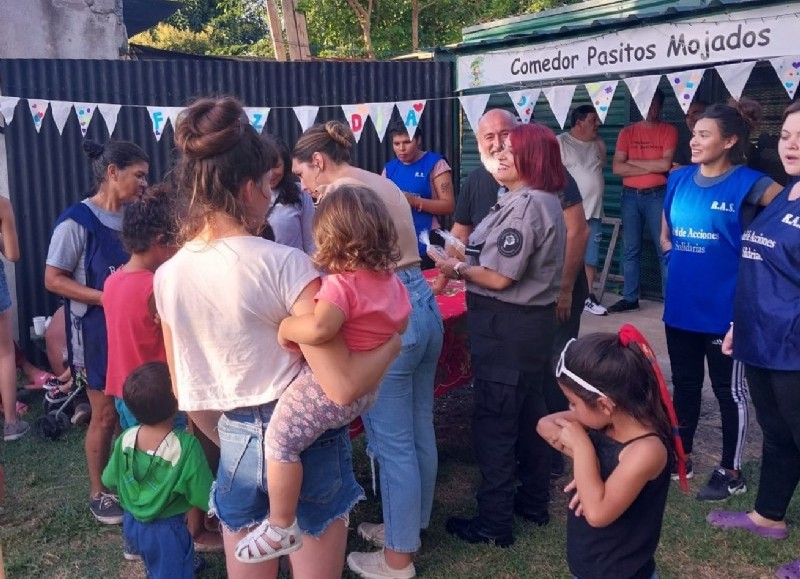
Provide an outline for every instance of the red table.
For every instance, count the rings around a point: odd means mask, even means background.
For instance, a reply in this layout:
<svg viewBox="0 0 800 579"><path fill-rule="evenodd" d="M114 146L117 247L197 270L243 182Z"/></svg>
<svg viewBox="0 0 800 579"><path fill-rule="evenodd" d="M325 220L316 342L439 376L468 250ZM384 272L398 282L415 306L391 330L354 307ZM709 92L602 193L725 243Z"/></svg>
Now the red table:
<svg viewBox="0 0 800 579"><path fill-rule="evenodd" d="M437 398L450 391L467 384L472 380L472 371L467 339L465 289L465 284L463 280L451 280L443 292L436 298L444 323L444 338L442 351L438 363L434 394ZM360 418L350 425L350 435L352 439L363 431L363 425ZM437 270L433 269L422 272L430 285L437 276Z"/></svg>

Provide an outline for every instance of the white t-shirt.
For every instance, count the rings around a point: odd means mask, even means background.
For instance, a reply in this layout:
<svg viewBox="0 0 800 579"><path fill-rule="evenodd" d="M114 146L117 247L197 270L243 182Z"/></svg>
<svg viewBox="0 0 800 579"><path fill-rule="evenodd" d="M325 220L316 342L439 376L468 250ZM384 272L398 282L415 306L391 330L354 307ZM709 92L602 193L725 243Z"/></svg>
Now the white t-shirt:
<svg viewBox="0 0 800 579"><path fill-rule="evenodd" d="M182 410L227 410L264 404L277 399L301 369L302 355L284 350L277 343L277 330L303 289L319 275L309 258L302 251L252 236L237 236L209 242L190 242L156 271L154 289L159 314L171 331L179 405Z"/></svg>
<svg viewBox="0 0 800 579"><path fill-rule="evenodd" d="M562 161L565 167L576 182L583 199L583 205L586 218L601 218L603 214L603 204L604 182L603 167L605 163L604 151L599 139L586 142L575 138L569 132L558 135Z"/></svg>

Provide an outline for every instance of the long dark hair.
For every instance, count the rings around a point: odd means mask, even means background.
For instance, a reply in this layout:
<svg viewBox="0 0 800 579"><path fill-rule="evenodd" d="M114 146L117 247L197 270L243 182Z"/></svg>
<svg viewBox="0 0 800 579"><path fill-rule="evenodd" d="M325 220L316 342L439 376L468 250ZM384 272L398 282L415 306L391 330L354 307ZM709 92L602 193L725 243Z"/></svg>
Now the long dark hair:
<svg viewBox="0 0 800 579"><path fill-rule="evenodd" d="M282 178L278 183L274 191L276 195L275 205L289 205L302 206L301 192L295 179L291 169L292 165L291 152L285 141L279 137L268 137L269 140L277 151L279 157L283 164L284 169Z"/></svg>
<svg viewBox="0 0 800 579"><path fill-rule="evenodd" d="M737 141L728 152L728 158L732 164L745 164L749 143L750 135L762 118L762 108L760 104L748 98L743 98L738 101L731 98L727 104L713 104L702 113L697 119L709 119L715 121L724 139L737 137Z"/></svg>
<svg viewBox="0 0 800 579"><path fill-rule="evenodd" d="M127 141L109 141L103 144L87 139L83 143L84 152L91 162L93 180L91 194L96 193L107 178L107 170L110 165L114 165L119 169L123 169L138 163L149 163L150 159L143 149L134 143Z"/></svg>
<svg viewBox="0 0 800 579"><path fill-rule="evenodd" d="M583 337L570 344L566 351L564 362L566 368L605 394L621 410L629 414L639 422L655 429L664 442L673 451L672 429L666 408L661 396L657 377L649 362L639 350L622 344L619 333L595 333ZM563 373L558 379L559 383L584 401L591 407L596 406L599 395L582 387Z"/></svg>

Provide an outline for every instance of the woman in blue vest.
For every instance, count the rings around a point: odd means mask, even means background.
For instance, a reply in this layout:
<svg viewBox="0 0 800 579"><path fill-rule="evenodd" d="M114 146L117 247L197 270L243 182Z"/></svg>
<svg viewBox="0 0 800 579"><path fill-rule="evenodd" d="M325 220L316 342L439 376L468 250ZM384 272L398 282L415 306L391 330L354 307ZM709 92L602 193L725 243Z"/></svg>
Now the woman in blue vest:
<svg viewBox="0 0 800 579"><path fill-rule="evenodd" d="M800 205L800 100L786 108L778 149L785 170L793 179L774 201L750 224L743 237L739 275L734 304L734 324L725 339L723 351L743 363L757 417L763 433L761 474L754 510L748 513L713 511L708 515L708 522L719 528L740 528L769 539L786 539L788 532L784 517L800 478L800 335ZM781 578L800 578L800 559L779 568L776 576Z"/></svg>
<svg viewBox="0 0 800 579"><path fill-rule="evenodd" d="M438 218L451 215L455 207L452 177L452 169L442 155L434 152L425 151L421 148L422 134L418 129L412 139L402 122L395 122L389 128L396 159L391 160L385 167L383 174L398 186L405 196L411 208L417 237L424 231L431 233L440 227ZM426 245L417 239L422 270L434 268L434 262L426 253ZM433 233L433 241L437 241L437 236Z"/></svg>
<svg viewBox="0 0 800 579"><path fill-rule="evenodd" d="M732 495L746 492L746 483L740 472L742 452L748 420L745 384L741 368L721 352L722 340L733 318L733 297L736 284L742 231L754 216L758 206L767 204L780 192L780 186L763 174L744 166L750 131L761 116L761 106L751 100L710 106L696 123L691 141L692 165L675 170L669 175L661 239L662 250L668 257L668 276L664 312L664 320L674 388L674 402L684 449L690 455L699 418L706 360L713 390L720 407L723 435L721 464L712 472L709 482L698 494L698 500L723 500ZM689 461L687 467L690 476L694 473Z"/></svg>
<svg viewBox="0 0 800 579"><path fill-rule="evenodd" d="M147 186L149 158L139 146L127 141L110 141L103 145L86 140L83 147L91 162L93 178L93 195L70 207L58 218L50 241L45 270L45 287L65 299L68 358L75 384L86 386L92 412L85 443L85 450L91 488L89 508L96 519L103 524L120 524L124 515L117 498L102 485L101 475L109 457L111 439L118 422L113 398L104 394L107 359L107 340L105 318L101 303L103 285L108 276L128 261L129 256L122 246L119 236L121 230L124 205L143 193Z"/></svg>

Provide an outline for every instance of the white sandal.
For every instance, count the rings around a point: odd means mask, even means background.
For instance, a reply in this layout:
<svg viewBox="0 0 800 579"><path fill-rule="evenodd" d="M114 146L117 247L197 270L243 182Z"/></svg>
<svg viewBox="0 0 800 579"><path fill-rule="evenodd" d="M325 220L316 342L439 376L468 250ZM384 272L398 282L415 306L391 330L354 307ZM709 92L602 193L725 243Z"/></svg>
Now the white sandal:
<svg viewBox="0 0 800 579"><path fill-rule="evenodd" d="M276 527L269 524L269 519L265 521L239 541L236 548L235 556L238 561L245 563L257 563L277 558L295 551L302 547L302 532L299 527L297 519L295 519L291 526L287 528ZM280 547L276 548L271 545L268 540L278 543Z"/></svg>

